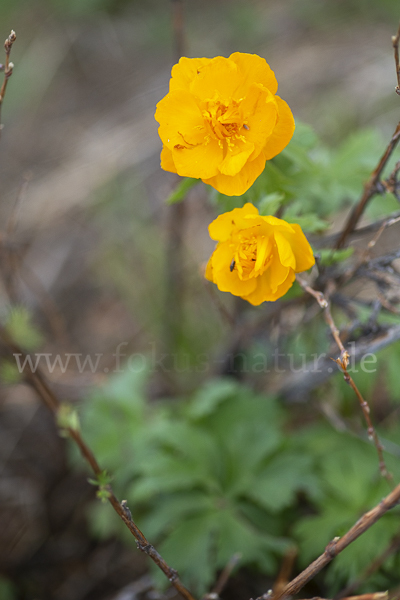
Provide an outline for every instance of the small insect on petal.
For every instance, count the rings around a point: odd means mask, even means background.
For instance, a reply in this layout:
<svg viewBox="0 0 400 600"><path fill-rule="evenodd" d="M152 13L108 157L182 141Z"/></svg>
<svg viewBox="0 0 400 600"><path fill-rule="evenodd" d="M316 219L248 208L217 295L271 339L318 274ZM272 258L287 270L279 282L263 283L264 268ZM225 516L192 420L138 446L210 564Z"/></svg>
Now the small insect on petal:
<svg viewBox="0 0 400 600"><path fill-rule="evenodd" d="M250 129L248 125L247 124L243 124L243 127L247 130L249 130Z"/></svg>
<svg viewBox="0 0 400 600"><path fill-rule="evenodd" d="M235 259L232 259L232 261L230 265L230 272L234 272L233 271L235 267Z"/></svg>

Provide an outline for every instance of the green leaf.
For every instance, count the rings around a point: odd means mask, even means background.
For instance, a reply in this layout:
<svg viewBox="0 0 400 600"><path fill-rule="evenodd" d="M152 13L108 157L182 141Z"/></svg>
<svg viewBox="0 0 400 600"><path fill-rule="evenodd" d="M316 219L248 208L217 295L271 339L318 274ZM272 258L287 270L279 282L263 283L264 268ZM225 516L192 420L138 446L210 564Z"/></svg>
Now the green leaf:
<svg viewBox="0 0 400 600"><path fill-rule="evenodd" d="M12 363L7 360L5 360L0 363L0 379L5 385L10 385L18 383L23 379L23 375L18 368L16 364Z"/></svg>
<svg viewBox="0 0 400 600"><path fill-rule="evenodd" d="M311 495L318 494L319 488L318 478L313 474L313 461L311 456L287 452L275 456L265 468L258 473L247 493L247 496L269 511L278 512L295 502L297 492L302 491Z"/></svg>
<svg viewBox="0 0 400 600"><path fill-rule="evenodd" d="M33 350L40 346L43 340L41 333L32 322L32 316L26 308L22 306L15 306L10 311L6 320L5 327L11 338L17 345L26 350Z"/></svg>
<svg viewBox="0 0 400 600"><path fill-rule="evenodd" d="M197 419L210 415L216 410L221 403L227 400L236 394L238 390L238 384L230 378L222 378L209 381L197 391L187 409L188 416L192 418Z"/></svg>
<svg viewBox="0 0 400 600"><path fill-rule="evenodd" d="M348 248L339 250L334 250L330 248L326 249L319 249L317 253L319 256L319 261L322 265L326 266L330 266L339 262L342 262L348 259L354 252L353 246Z"/></svg>
<svg viewBox="0 0 400 600"><path fill-rule="evenodd" d="M167 204L170 205L180 202L184 199L188 191L197 184L200 180L199 179L183 178L179 183L175 189L168 197L166 201Z"/></svg>
<svg viewBox="0 0 400 600"><path fill-rule="evenodd" d="M285 194L282 192L273 192L266 195L259 201L258 207L260 215L273 215L282 205L285 199Z"/></svg>
<svg viewBox="0 0 400 600"><path fill-rule="evenodd" d="M80 427L78 414L75 408L68 404L64 403L59 406L57 413L57 423L58 427L62 430L68 430L79 431Z"/></svg>

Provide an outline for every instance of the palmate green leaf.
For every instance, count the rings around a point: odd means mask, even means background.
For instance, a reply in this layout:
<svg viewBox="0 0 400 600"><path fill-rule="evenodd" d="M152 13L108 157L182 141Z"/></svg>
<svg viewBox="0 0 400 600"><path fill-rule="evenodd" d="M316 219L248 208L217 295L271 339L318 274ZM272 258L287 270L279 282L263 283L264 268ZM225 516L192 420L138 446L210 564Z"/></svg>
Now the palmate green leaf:
<svg viewBox="0 0 400 600"><path fill-rule="evenodd" d="M336 593L341 587L357 577L379 556L387 549L393 536L398 530L399 515L386 514L358 539L356 540L334 559L330 567L327 577L327 581L331 586L332 592ZM351 524L355 524L355 519Z"/></svg>
<svg viewBox="0 0 400 600"><path fill-rule="evenodd" d="M217 553L216 557L217 565L222 568L235 553L241 553L241 564L256 564L265 573L273 573L276 567L276 557L284 552L288 547L289 541L283 538L278 538L261 532L254 526L235 511L231 509L220 510L217 519L217 533L216 537Z"/></svg>
<svg viewBox="0 0 400 600"><path fill-rule="evenodd" d="M129 491L129 495L135 502L145 502L162 493L175 492L179 490L191 490L198 486L209 491L215 490L217 483L205 464L200 461L189 460L182 457L172 457L159 452L153 454L149 459L142 461L142 468L143 476L137 481L133 485Z"/></svg>
<svg viewBox="0 0 400 600"><path fill-rule="evenodd" d="M205 383L195 394L185 412L190 418L197 419L213 414L220 404L224 401L234 396L240 389L237 383L231 378L222 378L218 379L214 379Z"/></svg>
<svg viewBox="0 0 400 600"><path fill-rule="evenodd" d="M212 511L214 507L214 499L211 495L198 491L191 492L182 492L163 497L156 509L151 511L148 516L141 519L140 525L148 537L155 540L173 531L182 520L197 514L201 515Z"/></svg>
<svg viewBox="0 0 400 600"><path fill-rule="evenodd" d="M215 513L207 512L184 520L177 525L165 541L160 544L159 551L166 561L177 569L188 588L196 591L198 595L204 594L209 588L213 582L216 569L215 563L212 559L212 549L216 524ZM165 578L159 570L153 569L153 573L158 585L165 587L166 583Z"/></svg>
<svg viewBox="0 0 400 600"><path fill-rule="evenodd" d="M313 460L311 456L298 454L289 451L277 455L273 457L265 468L258 472L247 492L246 496L257 503L268 511L274 512L278 512L295 502L297 492L302 491L306 493L311 497L318 496L320 492L320 485L317 477L313 472Z"/></svg>

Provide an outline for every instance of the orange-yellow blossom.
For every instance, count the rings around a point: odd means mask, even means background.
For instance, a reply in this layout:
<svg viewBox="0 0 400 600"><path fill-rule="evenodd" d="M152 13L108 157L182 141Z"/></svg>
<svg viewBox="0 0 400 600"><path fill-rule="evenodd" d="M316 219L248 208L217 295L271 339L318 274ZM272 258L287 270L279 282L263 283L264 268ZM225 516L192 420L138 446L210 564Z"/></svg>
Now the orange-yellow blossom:
<svg viewBox="0 0 400 600"><path fill-rule="evenodd" d="M265 301L275 301L286 293L293 284L296 273L307 270L313 266L315 262L312 250L303 232L298 224L290 224L283 220L272 216L260 216L257 209L248 202L243 208L237 208L221 215L209 225L209 231L211 238L219 242L208 263L205 275L207 279L216 284L220 290L241 297L254 305L258 305Z"/></svg>
<svg viewBox="0 0 400 600"><path fill-rule="evenodd" d="M158 103L155 118L160 123L159 132L163 145L161 156L161 168L184 176L201 179L222 193L231 196L243 195L265 168L265 162L281 152L289 142L294 132L294 120L289 107L276 93L278 85L274 74L264 59L256 55L236 52L229 57L201 58L183 58L173 67L168 94Z"/></svg>

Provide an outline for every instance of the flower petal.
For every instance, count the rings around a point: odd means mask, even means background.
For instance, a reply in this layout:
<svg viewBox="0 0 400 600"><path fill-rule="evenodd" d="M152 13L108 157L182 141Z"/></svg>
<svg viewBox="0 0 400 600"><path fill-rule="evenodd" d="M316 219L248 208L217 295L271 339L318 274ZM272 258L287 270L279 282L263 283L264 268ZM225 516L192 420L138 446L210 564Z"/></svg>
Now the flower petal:
<svg viewBox="0 0 400 600"><path fill-rule="evenodd" d="M294 119L291 111L287 103L277 96L275 96L278 108L278 119L275 127L272 133L264 147L263 152L266 160L271 159L283 150L287 146L293 135L295 127Z"/></svg>
<svg viewBox="0 0 400 600"><path fill-rule="evenodd" d="M275 301L284 295L290 288L292 286L295 279L295 273L289 268L287 278L274 290L271 288L268 269L263 275L256 279L257 283L257 287L252 293L242 298L256 306L260 305L263 301Z"/></svg>
<svg viewBox="0 0 400 600"><path fill-rule="evenodd" d="M238 86L235 93L238 98L245 96L247 92L248 87L254 82L260 83L272 92L272 94L276 94L278 86L274 73L265 60L257 55L237 52L230 55L229 59L237 64L239 68L239 72L241 80L240 86Z"/></svg>
<svg viewBox="0 0 400 600"><path fill-rule="evenodd" d="M207 100L211 99L220 100L225 104L228 105L232 97L233 93L240 83L240 78L238 75L238 67L234 62L224 57L215 57L207 64L198 67L196 71L196 75L191 84L190 89L193 94L202 100Z"/></svg>
<svg viewBox="0 0 400 600"><path fill-rule="evenodd" d="M176 145L185 146L200 144L204 142L206 132L203 115L193 96L188 92L181 90L177 90L166 95L157 105L157 109L155 114L155 118L160 124L159 131L159 135L165 146L172 150Z"/></svg>
<svg viewBox="0 0 400 600"><path fill-rule="evenodd" d="M246 162L241 171L234 176L231 176L220 173L211 178L202 178L204 182L211 185L221 193L230 196L239 196L243 194L247 191L262 172L265 166L265 160L262 152L254 160Z"/></svg>
<svg viewBox="0 0 400 600"><path fill-rule="evenodd" d="M237 140L233 148L229 148L225 157L219 167L219 171L223 174L233 176L237 174L243 168L249 157L253 153L254 147L254 143L245 142L241 140Z"/></svg>
<svg viewBox="0 0 400 600"><path fill-rule="evenodd" d="M170 92L179 89L189 91L192 82L197 74L197 70L208 64L212 60L208 58L193 58L181 57L179 63L173 66L171 74L171 78L169 88Z"/></svg>
<svg viewBox="0 0 400 600"><path fill-rule="evenodd" d="M290 243L286 237L278 231L274 232L275 241L277 246L277 250L279 254L279 260L281 264L285 267L289 267L295 270L296 264L296 260Z"/></svg>
<svg viewBox="0 0 400 600"><path fill-rule="evenodd" d="M253 158L258 155L265 146L267 140L271 135L276 123L278 116L277 104L275 98L269 90L258 84L252 84L250 87L246 96L241 103L243 118L247 127L242 130L245 139L255 145L255 154Z"/></svg>
<svg viewBox="0 0 400 600"><path fill-rule="evenodd" d="M229 242L223 242L218 245L211 258L212 262L213 280L217 285L219 290L232 293L233 295L240 296L246 295L252 292L256 287L256 279L241 280L236 269L231 270L231 266L234 253L234 245Z"/></svg>
<svg viewBox="0 0 400 600"><path fill-rule="evenodd" d="M176 169L175 165L173 161L172 154L171 150L165 146L163 146L163 148L161 152L161 167L163 170L175 173L177 172Z"/></svg>
<svg viewBox="0 0 400 600"><path fill-rule="evenodd" d="M228 212L218 216L209 226L209 234L212 239L222 242L227 240L231 237L232 233L241 229L246 229L249 225L246 216L251 215L259 216L257 208L252 203L247 203L241 208L236 208Z"/></svg>
<svg viewBox="0 0 400 600"><path fill-rule="evenodd" d="M219 145L217 140L211 140L208 144L202 144L195 146L187 147L176 147L172 149L172 156L178 175L195 178L209 178L215 176L218 172L218 166L221 162L223 158L223 150Z"/></svg>
<svg viewBox="0 0 400 600"><path fill-rule="evenodd" d="M292 248L296 261L296 266L295 270L297 273L305 271L311 268L315 264L315 260L312 249L300 227L298 224L291 224L291 227L295 230L295 234L291 243Z"/></svg>

